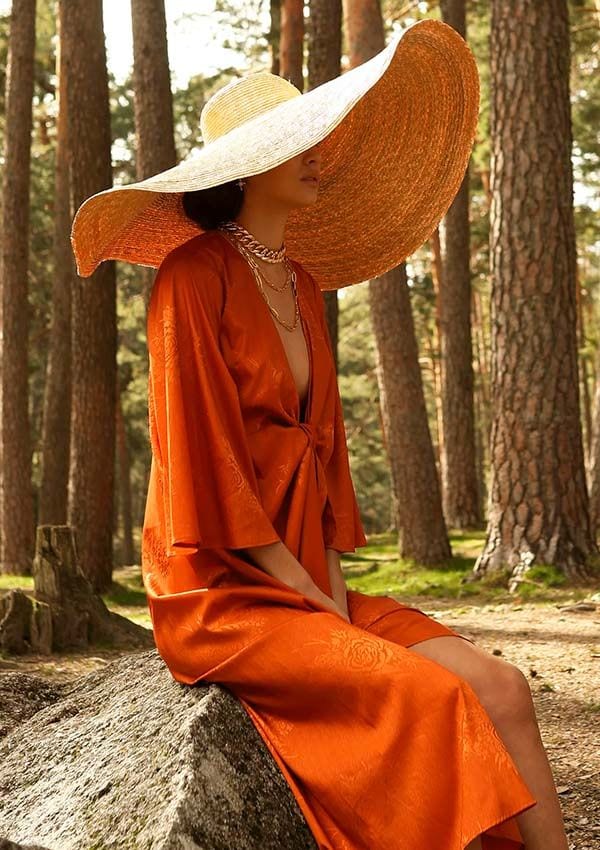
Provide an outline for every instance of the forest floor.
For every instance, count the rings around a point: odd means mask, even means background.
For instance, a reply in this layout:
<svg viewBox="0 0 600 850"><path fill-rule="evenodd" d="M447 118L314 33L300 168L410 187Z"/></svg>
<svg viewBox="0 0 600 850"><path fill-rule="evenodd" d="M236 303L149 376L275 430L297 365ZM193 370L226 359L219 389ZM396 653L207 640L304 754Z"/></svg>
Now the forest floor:
<svg viewBox="0 0 600 850"><path fill-rule="evenodd" d="M403 593L399 601L418 608L473 640L486 651L499 655L520 668L529 680L542 737L552 767L570 842L570 850L600 850L600 591L595 588L573 592L566 589L546 588L543 599L531 600L505 594L500 598L482 594L463 599L433 598L429 595ZM124 653L96 648L89 652L56 654L51 656L0 656L0 671L17 670L61 681L74 679L106 664ZM110 607L144 625L149 625L145 600L139 593L139 568L126 568L114 574L120 588L126 587L127 579L134 581L137 595L123 591L120 605L114 598L107 600Z"/></svg>

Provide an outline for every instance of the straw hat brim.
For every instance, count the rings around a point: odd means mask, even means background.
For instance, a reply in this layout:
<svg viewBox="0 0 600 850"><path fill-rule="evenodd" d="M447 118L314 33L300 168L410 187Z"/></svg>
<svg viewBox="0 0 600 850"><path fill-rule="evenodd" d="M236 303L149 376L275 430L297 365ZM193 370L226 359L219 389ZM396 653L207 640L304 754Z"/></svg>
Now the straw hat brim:
<svg viewBox="0 0 600 850"><path fill-rule="evenodd" d="M114 259L157 268L171 250L204 231L185 215L181 202L182 192L202 189L267 171L320 142L322 155L317 202L290 210L284 238L289 255L311 272L323 290L339 288L376 277L399 264L427 240L451 204L464 177L477 128L479 105L479 79L475 60L466 42L451 26L431 18L414 24L392 38L386 48L368 61L307 92L282 103L226 133L177 166L133 184L113 187L89 197L78 209L72 225L71 239L79 276L89 277L103 260Z"/></svg>

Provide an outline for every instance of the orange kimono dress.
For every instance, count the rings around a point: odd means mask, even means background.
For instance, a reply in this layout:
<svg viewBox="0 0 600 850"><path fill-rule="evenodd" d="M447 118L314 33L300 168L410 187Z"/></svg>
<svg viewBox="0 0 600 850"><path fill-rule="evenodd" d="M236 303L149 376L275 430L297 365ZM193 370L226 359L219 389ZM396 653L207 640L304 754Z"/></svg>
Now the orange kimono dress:
<svg viewBox="0 0 600 850"><path fill-rule="evenodd" d="M282 540L325 593L331 595L325 547L348 553L366 544L350 472L342 409L324 313L324 298L314 278L296 261L299 309L312 367L305 415L282 341L246 260L220 231L206 231L170 252L159 267L151 295L147 320L149 359L149 425L152 459L143 530L142 571L157 648L175 680L186 684L219 682L236 695L287 780L320 850L461 850L481 832L484 850L520 850L524 845L514 816L536 803L470 684L444 667L406 648L432 636L458 634L419 610L391 599L348 590L350 622L257 567L243 549Z"/></svg>

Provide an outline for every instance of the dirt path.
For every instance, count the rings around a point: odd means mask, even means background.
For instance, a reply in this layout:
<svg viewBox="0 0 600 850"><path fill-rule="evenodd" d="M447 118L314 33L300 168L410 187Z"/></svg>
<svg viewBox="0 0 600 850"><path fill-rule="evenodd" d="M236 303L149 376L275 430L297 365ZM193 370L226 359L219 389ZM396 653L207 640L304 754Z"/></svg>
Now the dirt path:
<svg viewBox="0 0 600 850"><path fill-rule="evenodd" d="M422 597L402 597L403 602L417 607L470 637L489 652L499 654L526 673L533 694L542 737L552 765L570 841L570 850L600 850L600 594L589 596L591 610L567 610L564 595L549 603L482 603L433 600ZM75 653L51 656L12 657L0 660L0 670L17 669L56 680L72 679L98 668L123 653L95 651L88 654Z"/></svg>

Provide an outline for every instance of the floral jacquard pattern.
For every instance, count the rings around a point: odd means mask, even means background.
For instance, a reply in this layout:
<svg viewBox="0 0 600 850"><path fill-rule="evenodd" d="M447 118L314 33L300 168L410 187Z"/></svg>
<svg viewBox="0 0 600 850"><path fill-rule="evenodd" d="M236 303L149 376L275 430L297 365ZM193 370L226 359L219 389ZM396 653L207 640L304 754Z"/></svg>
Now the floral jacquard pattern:
<svg viewBox="0 0 600 850"><path fill-rule="evenodd" d="M332 629L329 638L325 640L307 640L306 646L311 647L314 654L315 663L335 669L341 664L354 671L369 673L391 664L394 660L394 651L392 647L365 634L354 637L349 636L346 630L340 629Z"/></svg>
<svg viewBox="0 0 600 850"><path fill-rule="evenodd" d="M148 527L143 528L141 556L142 558L142 570L145 582L154 581L152 573L156 572L164 577L168 576L171 570L171 566L167 557L163 538L158 532L156 528Z"/></svg>
<svg viewBox="0 0 600 850"><path fill-rule="evenodd" d="M179 370L180 366L179 358L178 337L179 330L174 305L165 305L161 319L162 329L161 340L164 359L164 368L167 369Z"/></svg>

